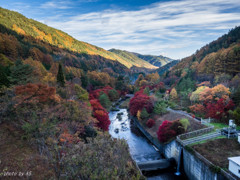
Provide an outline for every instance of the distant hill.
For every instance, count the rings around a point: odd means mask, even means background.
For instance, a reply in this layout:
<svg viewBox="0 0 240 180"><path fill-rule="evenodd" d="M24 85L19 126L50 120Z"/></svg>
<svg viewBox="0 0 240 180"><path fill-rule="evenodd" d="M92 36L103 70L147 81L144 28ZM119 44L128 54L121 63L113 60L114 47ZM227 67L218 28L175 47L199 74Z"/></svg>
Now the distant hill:
<svg viewBox="0 0 240 180"><path fill-rule="evenodd" d="M110 49L109 51L116 54L126 61L133 65L133 66L145 68L156 69L157 67L146 61L138 57L133 53L123 50L114 49Z"/></svg>
<svg viewBox="0 0 240 180"><path fill-rule="evenodd" d="M179 60L174 60L161 67L153 71L154 72L158 72L159 75L162 75L167 71L178 63L179 63Z"/></svg>
<svg viewBox="0 0 240 180"><path fill-rule="evenodd" d="M144 55L136 53L132 53L134 54L138 57L146 61L155 66L160 67L165 65L172 61L174 60L172 59L167 57L161 56L163 55L158 56L148 55Z"/></svg>
<svg viewBox="0 0 240 180"><path fill-rule="evenodd" d="M108 51L113 52L121 57L122 58L127 60L125 61L130 61L134 66L139 67L139 66L143 68L155 68L160 67L174 60L167 57L162 56L146 55L138 54L140 53L131 52L124 50L115 49L111 49Z"/></svg>
<svg viewBox="0 0 240 180"><path fill-rule="evenodd" d="M30 51L33 47L37 48L40 53L46 54L50 54L55 59L62 59L66 57L71 60L70 64L74 64L74 66L84 66L80 62L88 60L94 61L93 65L97 67L94 68L102 68L106 67L105 64L114 64L114 62L109 62L109 60L121 63L123 65L130 69L133 66L148 68L155 68L154 66L148 63L141 60L137 62L131 60L126 57L121 57L116 54L85 42L79 41L75 39L66 33L48 26L32 19L29 19L19 13L12 11L6 9L0 8L0 26L1 24L0 33L5 34L11 35L11 36L2 38L0 40L4 39L8 39L16 42L19 46L24 47L24 52L17 55L21 54L22 58L29 57ZM14 36L17 40L15 41L12 36Z"/></svg>
<svg viewBox="0 0 240 180"><path fill-rule="evenodd" d="M171 70L170 74L175 74L175 73L184 69L190 69L195 70L199 74L203 74L216 76L224 73L229 75L234 76L240 72L240 27L237 27L229 31L229 33L224 35L216 40L206 45L199 50L198 50L192 55L188 57L184 58L175 66Z"/></svg>

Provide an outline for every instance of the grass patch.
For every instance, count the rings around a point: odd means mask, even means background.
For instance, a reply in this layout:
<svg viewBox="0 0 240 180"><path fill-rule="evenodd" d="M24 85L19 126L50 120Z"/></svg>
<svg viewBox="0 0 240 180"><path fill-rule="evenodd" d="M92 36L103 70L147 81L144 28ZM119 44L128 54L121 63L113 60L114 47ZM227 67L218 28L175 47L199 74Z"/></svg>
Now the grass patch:
<svg viewBox="0 0 240 180"><path fill-rule="evenodd" d="M208 124L214 126L214 129L221 129L225 127L227 127L229 126L223 123L210 123Z"/></svg>
<svg viewBox="0 0 240 180"><path fill-rule="evenodd" d="M220 137L216 137L214 138L201 141L190 144L189 145L189 146L200 145L198 144L203 144L209 141L219 139L223 139L227 137L225 136L218 136Z"/></svg>
<svg viewBox="0 0 240 180"><path fill-rule="evenodd" d="M218 129L223 129L221 128L230 127L226 124L222 123L209 123L209 125L213 125L215 130ZM240 130L240 126L236 126L238 127L235 129Z"/></svg>

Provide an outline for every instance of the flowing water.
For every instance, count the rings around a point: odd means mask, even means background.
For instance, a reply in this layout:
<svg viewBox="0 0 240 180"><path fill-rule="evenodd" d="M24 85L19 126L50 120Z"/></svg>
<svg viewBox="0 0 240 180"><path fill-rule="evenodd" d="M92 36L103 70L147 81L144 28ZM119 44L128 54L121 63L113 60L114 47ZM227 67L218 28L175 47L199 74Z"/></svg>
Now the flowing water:
<svg viewBox="0 0 240 180"><path fill-rule="evenodd" d="M109 128L109 132L112 137L126 140L128 144L131 156L136 163L141 162L153 160L157 160L162 158L160 154L154 146L150 144L146 138L142 136L138 129L134 127L134 126L130 121L127 110L125 109L120 109L120 111L110 111L109 116L111 123ZM147 176L152 176L147 178L149 179L154 180L160 179L158 180L166 180L179 179L179 177L174 176L174 172L161 171L163 172L156 172L148 174ZM116 115L119 113L122 113L121 118L120 117L119 119L120 115Z"/></svg>
<svg viewBox="0 0 240 180"><path fill-rule="evenodd" d="M153 146L143 137L141 135L138 131L138 130L131 126L129 116L128 118L128 113L126 109L121 109L120 111L110 112L109 115L111 122L109 129L109 133L110 133L112 137L116 138L125 139L127 142L129 146L130 153L133 159L137 162L141 162L151 160L156 160L161 158L160 154L159 154ZM122 113L121 118L123 119L119 120L117 117L117 113Z"/></svg>

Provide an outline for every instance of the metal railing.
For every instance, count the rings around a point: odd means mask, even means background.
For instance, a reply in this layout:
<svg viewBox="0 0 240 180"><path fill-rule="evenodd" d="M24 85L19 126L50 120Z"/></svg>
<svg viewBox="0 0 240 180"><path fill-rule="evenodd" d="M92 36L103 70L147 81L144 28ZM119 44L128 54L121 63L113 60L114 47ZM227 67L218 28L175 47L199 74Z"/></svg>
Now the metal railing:
<svg viewBox="0 0 240 180"><path fill-rule="evenodd" d="M190 138L191 138L201 135L211 132L214 128L214 126L212 126L202 129L186 133L182 134L177 136L177 139L181 140L179 141L184 140Z"/></svg>

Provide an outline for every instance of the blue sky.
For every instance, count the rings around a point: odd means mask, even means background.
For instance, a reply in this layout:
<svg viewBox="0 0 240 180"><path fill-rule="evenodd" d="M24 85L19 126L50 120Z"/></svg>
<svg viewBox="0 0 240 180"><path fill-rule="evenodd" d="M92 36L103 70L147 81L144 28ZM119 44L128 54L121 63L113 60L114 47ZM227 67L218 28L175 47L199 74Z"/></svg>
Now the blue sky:
<svg viewBox="0 0 240 180"><path fill-rule="evenodd" d="M28 0L9 0L0 2L1 7L16 11L28 17L39 21L68 33L75 38L98 46L108 50L114 48L136 52L143 54L162 55L177 59L179 59L190 55L206 44L226 33L231 29L240 25L240 0L177 0L119 0L40 0L36 1Z"/></svg>

